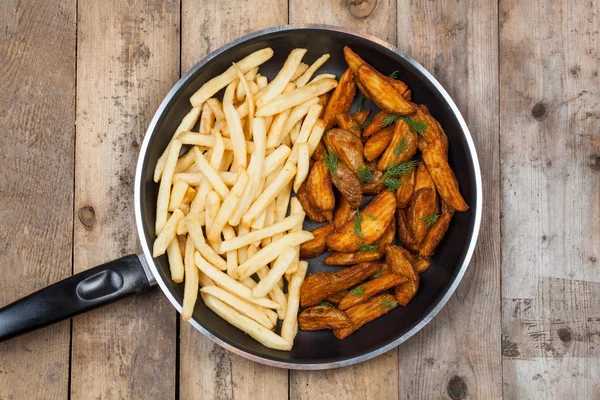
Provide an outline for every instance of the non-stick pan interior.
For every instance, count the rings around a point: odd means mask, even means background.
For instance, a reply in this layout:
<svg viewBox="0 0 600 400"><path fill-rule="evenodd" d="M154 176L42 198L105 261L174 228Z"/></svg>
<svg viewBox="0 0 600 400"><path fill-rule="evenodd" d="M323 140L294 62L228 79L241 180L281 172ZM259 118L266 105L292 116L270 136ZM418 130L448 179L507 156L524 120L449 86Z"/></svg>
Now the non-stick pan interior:
<svg viewBox="0 0 600 400"><path fill-rule="evenodd" d="M273 78L292 48L302 47L309 50L303 61L310 63L326 52L332 56L319 73L334 73L339 77L347 67L342 50L347 45L384 74L398 70L398 78L406 82L412 90L414 102L426 105L445 130L449 139L449 157L464 197L472 208L466 213L457 213L444 239L437 249L430 268L422 275L419 291L407 307L398 307L388 314L366 325L343 341L336 339L330 331L312 332L299 332L291 352L284 352L268 349L221 319L205 307L199 297L193 317L194 321L217 338L247 354L262 358L267 362L280 362L294 364L329 364L364 356L402 338L406 339L410 330L427 319L448 291L453 290L459 279L472 237L476 236L477 176L478 166L474 164L469 145L459 119L438 88L419 68L417 64L382 44L354 34L321 28L274 30L237 43L211 58L202 65L197 66L180 81L150 129L147 151L143 159L140 185L141 217L144 228L144 240L151 249L154 236L155 211L158 186L152 179L155 164L182 118L190 109L189 98L202 84L253 51L266 47L273 48L275 56L260 68L261 74ZM184 285L171 282L167 257L163 256L154 260L158 273L157 279L162 280L176 301L181 305ZM323 264L324 257L309 260L309 272L337 269ZM313 225L307 224L305 229L313 229ZM366 107L375 107L368 101Z"/></svg>

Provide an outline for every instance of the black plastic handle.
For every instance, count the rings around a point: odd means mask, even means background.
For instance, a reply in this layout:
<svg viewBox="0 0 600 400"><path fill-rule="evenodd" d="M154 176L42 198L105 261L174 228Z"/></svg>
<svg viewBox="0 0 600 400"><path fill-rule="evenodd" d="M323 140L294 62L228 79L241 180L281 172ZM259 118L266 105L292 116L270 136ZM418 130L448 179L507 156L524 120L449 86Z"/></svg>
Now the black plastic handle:
<svg viewBox="0 0 600 400"><path fill-rule="evenodd" d="M130 255L90 269L65 279L34 293L0 309L0 342L30 331L52 324L76 315L113 302L129 295L146 291L152 286L153 280L137 255Z"/></svg>

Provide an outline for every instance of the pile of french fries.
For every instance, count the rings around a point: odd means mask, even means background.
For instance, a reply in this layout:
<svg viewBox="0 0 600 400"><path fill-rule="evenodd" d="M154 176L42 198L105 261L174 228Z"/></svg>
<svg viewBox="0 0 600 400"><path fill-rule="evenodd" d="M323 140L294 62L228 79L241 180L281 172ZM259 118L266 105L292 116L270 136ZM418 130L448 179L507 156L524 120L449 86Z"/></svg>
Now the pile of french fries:
<svg viewBox="0 0 600 400"><path fill-rule="evenodd" d="M330 56L326 53L309 66L302 61L307 49L293 49L275 78L269 82L259 71L259 67L273 56L272 48L264 48L249 55L206 83L190 99L193 108L183 119L156 165L153 179L159 184L153 257L167 254L173 281L184 283L182 318L188 321L192 316L198 293L208 308L267 347L280 350L291 350L297 331L300 290L307 271L308 263L299 259L300 245L314 238L313 234L302 230L305 213L299 201L290 195L299 189L308 175L310 159L320 142L325 129L325 122L321 119L329 92L337 86L335 76L328 74L314 75ZM278 319L282 321L280 334L274 332ZM225 88L221 101L214 96ZM284 277L287 281L287 293L284 292Z"/></svg>

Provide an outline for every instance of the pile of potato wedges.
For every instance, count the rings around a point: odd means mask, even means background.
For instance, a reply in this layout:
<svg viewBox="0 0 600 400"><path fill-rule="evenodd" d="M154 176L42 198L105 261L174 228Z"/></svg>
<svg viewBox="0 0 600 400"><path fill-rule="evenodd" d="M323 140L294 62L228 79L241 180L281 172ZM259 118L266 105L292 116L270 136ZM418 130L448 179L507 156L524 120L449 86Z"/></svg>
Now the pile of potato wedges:
<svg viewBox="0 0 600 400"><path fill-rule="evenodd" d="M347 46L343 53L349 67L340 78L338 85L327 99L325 95L321 100L326 105L321 118L325 121L327 130L313 155L309 175L296 194L309 219L325 224L313 231L314 239L300 245L300 257L311 258L329 251L325 264L348 267L338 271L310 274L302 285L300 299L303 310L297 319L301 330L332 329L336 338L343 339L364 325L398 306L406 306L418 291L420 276L430 265L428 258L446 233L454 213L467 211L469 207L460 193L458 183L448 161L448 139L441 126L425 106L411 102L412 93L408 86L394 75L386 76L367 63ZM371 110L362 108L367 97L380 109L372 117ZM357 111L349 111L357 94L361 96Z"/></svg>

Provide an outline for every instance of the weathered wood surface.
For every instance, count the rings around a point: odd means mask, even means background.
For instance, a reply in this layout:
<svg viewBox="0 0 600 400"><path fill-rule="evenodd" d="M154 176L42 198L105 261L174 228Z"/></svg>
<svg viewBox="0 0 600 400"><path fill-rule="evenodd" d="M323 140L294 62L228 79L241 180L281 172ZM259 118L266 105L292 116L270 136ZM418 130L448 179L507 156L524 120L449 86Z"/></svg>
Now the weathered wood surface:
<svg viewBox="0 0 600 400"><path fill-rule="evenodd" d="M600 302L600 281L598 273L600 253L600 61L600 1L511 1L500 2L500 108L503 220L502 256L504 397L508 399L600 399Z"/></svg>
<svg viewBox="0 0 600 400"><path fill-rule="evenodd" d="M0 1L0 150L2 154L0 164L0 307L71 275L74 145L75 129L76 1L68 0L55 4L26 1ZM69 360L70 322L66 321L50 327L0 344L0 399L65 399L69 394Z"/></svg>
<svg viewBox="0 0 600 400"><path fill-rule="evenodd" d="M315 23L339 25L385 39L422 62L446 87L465 116L478 149L483 175L485 208L479 242L471 268L445 309L420 333L399 348L361 365L327 372L288 372L259 365L228 353L182 322L159 292L130 299L74 319L71 329L68 321L0 345L0 398L210 398L329 399L346 398L539 399L600 398L600 283L597 272L600 237L600 81L598 69L600 58L599 1L461 0L454 2L417 2L409 0L347 1L268 0L264 1L136 0L103 4L87 0L9 1L0 4L0 122L3 157L0 162L0 261L0 306L69 275L139 249L133 222L132 181L140 141L153 112L177 78L208 52L246 33L273 25Z"/></svg>
<svg viewBox="0 0 600 400"><path fill-rule="evenodd" d="M77 129L75 161L74 273L118 257L140 251L135 229L133 202L134 171L142 138L155 110L179 76L179 3L175 1L119 1L101 2L80 0L78 5L77 110ZM158 290L147 294L133 297L73 319L72 348L71 395L73 399L146 398L166 399L174 397L176 390L176 313L163 295Z"/></svg>
<svg viewBox="0 0 600 400"><path fill-rule="evenodd" d="M188 322L180 321L180 399L282 399L288 397L288 371L254 363L227 351L199 333ZM181 72L184 73L205 55L225 44L243 35L267 27L286 24L288 20L287 0L248 1L244 0L227 1L213 0L183 0L182 11Z"/></svg>

